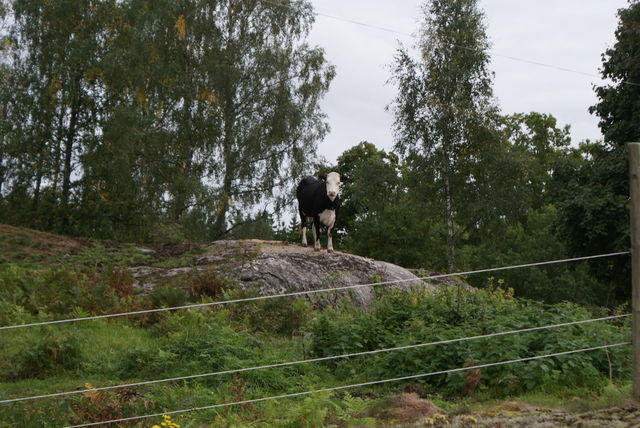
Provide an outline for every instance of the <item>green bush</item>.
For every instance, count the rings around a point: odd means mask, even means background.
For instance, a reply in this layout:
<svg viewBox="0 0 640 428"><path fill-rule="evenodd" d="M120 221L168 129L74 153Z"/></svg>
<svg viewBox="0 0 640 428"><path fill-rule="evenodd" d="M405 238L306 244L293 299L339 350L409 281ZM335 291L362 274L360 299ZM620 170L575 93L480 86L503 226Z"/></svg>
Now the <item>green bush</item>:
<svg viewBox="0 0 640 428"><path fill-rule="evenodd" d="M238 323L249 327L251 330L288 336L300 333L308 323L313 312L309 303L305 298L281 298L277 299L268 299L259 301L249 302L231 306L228 310L232 319ZM240 299L253 297L257 295L243 290L226 292L224 300Z"/></svg>
<svg viewBox="0 0 640 428"><path fill-rule="evenodd" d="M109 286L107 279L100 276L93 278L88 276L83 273L58 267L36 270L27 269L9 264L0 267L0 304L7 304L20 306L32 314L49 314L59 318L73 313L78 307L89 313L103 313L112 311L117 308L119 303L116 293Z"/></svg>
<svg viewBox="0 0 640 428"><path fill-rule="evenodd" d="M10 358L10 362L1 375L4 380L13 380L39 378L54 374L58 374L61 370L75 370L79 367L82 360L80 340L70 335L62 335L49 332L49 334L37 337L34 341L27 342L25 348L14 354Z"/></svg>
<svg viewBox="0 0 640 428"><path fill-rule="evenodd" d="M161 307L173 307L185 305L189 300L188 292L185 289L168 284L154 288L148 297L150 305L154 308Z"/></svg>
<svg viewBox="0 0 640 428"><path fill-rule="evenodd" d="M379 297L368 311L329 310L318 317L309 328L312 334L311 352L318 357L466 337L593 318L593 314L581 307L567 303L549 306L536 302L516 300L509 292L499 290L461 291L461 301L457 303L457 290L449 289L432 294L424 292L409 293L394 291ZM522 358L619 342L629 340L628 322L597 322L585 324L411 349L325 363L333 366L337 375L346 376L351 373L360 373L364 379L389 378ZM624 376L629 366L630 350L624 346L603 351L586 352L514 364L496 366L480 369L480 379L473 379L473 371L464 371L422 378L421 382L433 391L451 395L457 395L488 389L497 394L519 393L547 385L602 386L609 375L616 377Z"/></svg>
<svg viewBox="0 0 640 428"><path fill-rule="evenodd" d="M125 376L173 371L188 374L196 372L225 370L242 367L244 361L253 359L256 351L261 346L254 339L228 326L224 313L202 310L167 314L154 328L159 337L156 347L132 349L124 355L117 371L120 376Z"/></svg>

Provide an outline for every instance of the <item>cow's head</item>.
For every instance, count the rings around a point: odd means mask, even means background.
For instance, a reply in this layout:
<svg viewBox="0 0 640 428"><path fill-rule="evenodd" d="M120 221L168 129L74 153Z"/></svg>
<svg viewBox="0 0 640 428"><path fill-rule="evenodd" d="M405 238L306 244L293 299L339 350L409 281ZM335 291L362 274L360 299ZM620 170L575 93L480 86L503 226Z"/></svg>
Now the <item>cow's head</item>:
<svg viewBox="0 0 640 428"><path fill-rule="evenodd" d="M331 172L323 178L326 183L327 195L332 202L337 196L339 192L341 183L339 174L335 172Z"/></svg>

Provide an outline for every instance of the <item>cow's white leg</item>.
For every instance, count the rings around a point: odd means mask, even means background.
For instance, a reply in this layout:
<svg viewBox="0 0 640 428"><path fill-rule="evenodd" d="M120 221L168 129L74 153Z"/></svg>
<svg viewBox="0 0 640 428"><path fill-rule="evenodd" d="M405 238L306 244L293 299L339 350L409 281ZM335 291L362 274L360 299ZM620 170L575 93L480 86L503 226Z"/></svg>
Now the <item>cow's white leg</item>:
<svg viewBox="0 0 640 428"><path fill-rule="evenodd" d="M332 230L335 223L335 210L324 210L319 217L321 222L327 226L327 252L333 252L332 237Z"/></svg>
<svg viewBox="0 0 640 428"><path fill-rule="evenodd" d="M314 249L315 251L319 251L321 249L321 245L319 239L318 232L319 226L317 225L315 219L312 227L314 240Z"/></svg>
<svg viewBox="0 0 640 428"><path fill-rule="evenodd" d="M302 241L302 245L307 246L306 226L301 226Z"/></svg>

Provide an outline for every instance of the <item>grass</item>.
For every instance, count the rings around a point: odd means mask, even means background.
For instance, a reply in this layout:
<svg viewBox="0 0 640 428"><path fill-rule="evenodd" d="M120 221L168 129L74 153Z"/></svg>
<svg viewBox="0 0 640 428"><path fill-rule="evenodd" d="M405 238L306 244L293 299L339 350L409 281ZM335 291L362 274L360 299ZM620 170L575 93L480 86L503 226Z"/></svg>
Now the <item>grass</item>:
<svg viewBox="0 0 640 428"><path fill-rule="evenodd" d="M150 245L124 244L105 241L76 239L30 229L0 224L0 264L14 264L21 267L36 269L44 267L59 266L90 271L107 267L146 265L169 268L184 267L193 265L194 259L205 251L205 246L201 244L180 244Z"/></svg>
<svg viewBox="0 0 640 428"><path fill-rule="evenodd" d="M79 339L82 361L78 367L45 374L41 377L0 382L3 397L17 397L187 375L310 358L300 336L285 336L256 330L225 310L203 310L169 314L150 326L137 326L135 320L100 320L49 328L46 334L59 335L71 334ZM316 363L184 381L171 382L95 394L80 394L65 399L55 398L0 407L0 420L11 425L34 426L59 426L80 415L112 418L205 406L214 404L324 388L367 380L356 370L345 376L344 365L340 371L331 364ZM183 427L210 426L321 426L331 420L347 421L364 426L372 423L371 411L380 407L383 398L401 392L408 384L396 383L292 399L191 413L173 420ZM587 387L536 389L525 394L500 396L489 390L481 391L470 397L443 396L423 389L422 394L450 414L491 411L505 400L521 402L544 408L562 408L580 412L623 404L629 395L628 383L617 384L607 383L599 390ZM10 331L3 338L9 360L23 352L43 334L43 330ZM138 426L150 426L161 421L157 418ZM350 367L356 367L368 360L359 359Z"/></svg>

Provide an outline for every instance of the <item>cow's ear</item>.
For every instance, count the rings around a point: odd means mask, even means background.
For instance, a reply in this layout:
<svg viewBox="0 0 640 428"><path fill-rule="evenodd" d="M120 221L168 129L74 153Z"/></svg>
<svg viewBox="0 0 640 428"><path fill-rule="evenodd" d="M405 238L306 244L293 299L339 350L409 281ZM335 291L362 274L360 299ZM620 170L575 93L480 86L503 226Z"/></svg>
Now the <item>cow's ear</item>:
<svg viewBox="0 0 640 428"><path fill-rule="evenodd" d="M326 181L327 177L327 175L325 174L323 175L319 175L318 178L322 181Z"/></svg>

